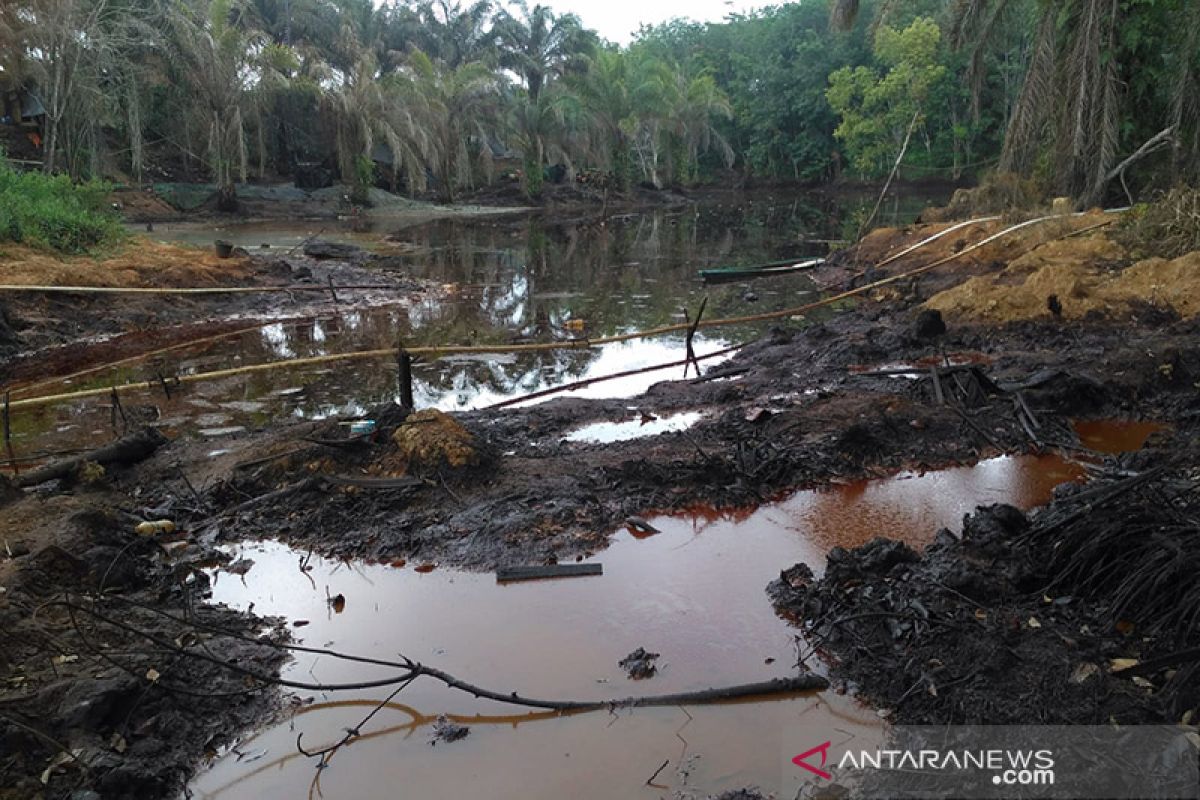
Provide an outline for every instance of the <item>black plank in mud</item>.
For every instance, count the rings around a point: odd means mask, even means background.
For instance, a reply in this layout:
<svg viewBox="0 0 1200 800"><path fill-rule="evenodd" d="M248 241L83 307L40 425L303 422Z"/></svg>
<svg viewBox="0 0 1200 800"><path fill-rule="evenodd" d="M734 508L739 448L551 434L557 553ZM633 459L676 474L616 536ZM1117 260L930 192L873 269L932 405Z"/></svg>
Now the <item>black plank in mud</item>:
<svg viewBox="0 0 1200 800"><path fill-rule="evenodd" d="M496 574L497 582L511 582L569 577L594 576L603 574L602 564L564 564L555 565L507 567L498 569Z"/></svg>

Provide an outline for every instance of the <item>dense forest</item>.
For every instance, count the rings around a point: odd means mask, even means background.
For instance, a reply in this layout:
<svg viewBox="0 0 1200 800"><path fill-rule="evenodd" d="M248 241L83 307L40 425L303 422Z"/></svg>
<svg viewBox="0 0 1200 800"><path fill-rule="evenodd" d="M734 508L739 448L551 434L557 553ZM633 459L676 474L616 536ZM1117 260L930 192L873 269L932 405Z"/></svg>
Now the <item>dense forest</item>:
<svg viewBox="0 0 1200 800"><path fill-rule="evenodd" d="M1177 0L802 0L708 24L679 21L643 30L627 48L605 42L574 18L536 5L422 0L377 4L369 0L23 0L0 7L0 76L7 122L24 125L46 171L140 183L162 180L207 181L218 185L223 206L235 207L237 183L253 180L341 181L361 201L371 186L451 200L504 174L519 176L529 197L541 195L545 181L592 180L621 191L635 184L684 186L703 181L877 179L892 173L948 179L1014 173L1044 194L1069 195L1087 204L1137 195L1177 179L1195 179L1200 161L1200 2Z"/></svg>

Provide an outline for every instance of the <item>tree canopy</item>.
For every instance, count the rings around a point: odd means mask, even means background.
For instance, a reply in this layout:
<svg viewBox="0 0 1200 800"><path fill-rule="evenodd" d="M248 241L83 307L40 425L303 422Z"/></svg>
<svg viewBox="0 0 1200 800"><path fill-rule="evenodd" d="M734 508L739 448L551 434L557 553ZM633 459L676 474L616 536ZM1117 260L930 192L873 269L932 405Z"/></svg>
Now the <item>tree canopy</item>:
<svg viewBox="0 0 1200 800"><path fill-rule="evenodd" d="M320 163L364 202L372 185L450 199L491 179L494 165L510 160L530 197L541 193L546 176L596 170L609 173L613 187L685 185L710 179L824 181L844 176L871 179L887 173L904 143L903 174L954 179L991 170L1017 173L1052 191L1092 203L1138 193L1166 179L1196 179L1200 165L1200 2L1176 0L800 0L714 23L674 22L643 29L627 48L603 42L576 17L522 1L505 5L486 0L404 0L379 6L371 0L16 0L0 10L0 86L36 100L45 171L139 182L163 177L216 183L224 206L235 206L237 182L282 180Z"/></svg>

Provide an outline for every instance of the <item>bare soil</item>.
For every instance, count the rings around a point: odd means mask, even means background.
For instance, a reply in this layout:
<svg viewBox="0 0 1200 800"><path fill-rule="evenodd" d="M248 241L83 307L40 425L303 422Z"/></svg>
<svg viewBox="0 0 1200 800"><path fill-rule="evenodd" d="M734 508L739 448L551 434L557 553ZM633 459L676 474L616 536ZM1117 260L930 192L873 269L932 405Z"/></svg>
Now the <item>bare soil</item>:
<svg viewBox="0 0 1200 800"><path fill-rule="evenodd" d="M436 285L414 279L393 269L387 253L352 249L344 259L314 259L300 250L273 252L236 252L231 259L218 258L212 249L164 244L136 237L113 254L98 258L61 258L25 248L7 248L0 255L0 282L21 285L188 288L305 286L313 291L224 294L147 295L68 293L12 293L0 302L0 357L10 356L0 375L0 385L13 389L45 377L60 375L177 344L245 329L256 318L296 319L330 307L333 298L322 289L332 280L335 285L366 285L395 287L365 291L340 290L338 299L349 303L396 302L439 291Z"/></svg>

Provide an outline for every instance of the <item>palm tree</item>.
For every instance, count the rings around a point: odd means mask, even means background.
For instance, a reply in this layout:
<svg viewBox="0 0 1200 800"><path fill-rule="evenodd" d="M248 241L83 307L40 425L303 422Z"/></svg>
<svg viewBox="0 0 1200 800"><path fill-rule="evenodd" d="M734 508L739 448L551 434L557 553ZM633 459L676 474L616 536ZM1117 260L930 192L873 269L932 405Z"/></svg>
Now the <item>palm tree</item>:
<svg viewBox="0 0 1200 800"><path fill-rule="evenodd" d="M392 157L393 177L403 169L411 192L425 189L425 163L434 157L435 143L424 123L426 115L414 107L411 97L407 103L400 101L402 88L393 77L381 77L374 53L363 48L353 67L339 84L325 95L322 108L334 122L337 157L343 180L351 183L353 200L364 205L374 176L374 152L376 143L385 144Z"/></svg>
<svg viewBox="0 0 1200 800"><path fill-rule="evenodd" d="M550 161L564 162L571 167L572 126L568 118L570 103L563 87L557 85L535 97L529 92L520 92L511 99L508 105L507 124L510 145L522 154L524 190L531 199L541 196L543 184L543 168Z"/></svg>
<svg viewBox="0 0 1200 800"><path fill-rule="evenodd" d="M181 58L194 99L194 121L206 136L205 161L212 179L217 185L217 206L222 211L237 210L236 181L248 179L248 161L247 126L250 118L256 114L259 97L253 79L267 66L257 62L254 55L264 50L267 40L261 32L235 24L235 7L232 0L198 0L195 10L179 5L174 6L168 16L174 47Z"/></svg>
<svg viewBox="0 0 1200 800"><path fill-rule="evenodd" d="M501 12L496 25L502 47L500 61L502 66L515 72L523 78L530 98L536 102L549 79L564 74L569 68L586 68L586 57L594 53L597 42L597 34L584 28L575 14L555 15L551 9L539 4L530 10L524 0L519 0L516 6L520 13L519 17L509 12Z"/></svg>
<svg viewBox="0 0 1200 800"><path fill-rule="evenodd" d="M730 119L733 115L732 106L710 73L690 76L683 70L676 70L670 92L669 117L673 123L670 129L671 145L670 152L672 172L676 180L684 184L692 182L697 178L699 155L711 149L718 150L728 169L734 162L734 150L714 125L714 119L719 117Z"/></svg>
<svg viewBox="0 0 1200 800"><path fill-rule="evenodd" d="M435 64L422 50L413 50L405 68L396 74L396 85L402 89L402 101L420 112L419 124L438 145L432 163L441 200L453 201L457 189L471 187L478 168L491 169L491 143L489 134L497 128L500 80L492 68L481 62L467 62L455 68L445 64Z"/></svg>
<svg viewBox="0 0 1200 800"><path fill-rule="evenodd" d="M416 30L417 45L429 58L440 61L453 70L474 62L494 63L497 35L492 26L493 6L491 0L477 0L464 8L457 0L425 0L416 5L416 16L419 26Z"/></svg>
<svg viewBox="0 0 1200 800"><path fill-rule="evenodd" d="M590 154L595 161L613 172L620 191L628 191L631 183L635 141L640 146L638 154L645 172L651 172L656 164L657 131L664 124L665 110L661 100L669 80L661 62L651 58L636 59L617 50L606 49L598 52L590 62L587 71L572 80L574 92L571 102L577 104L580 116L586 118Z"/></svg>

